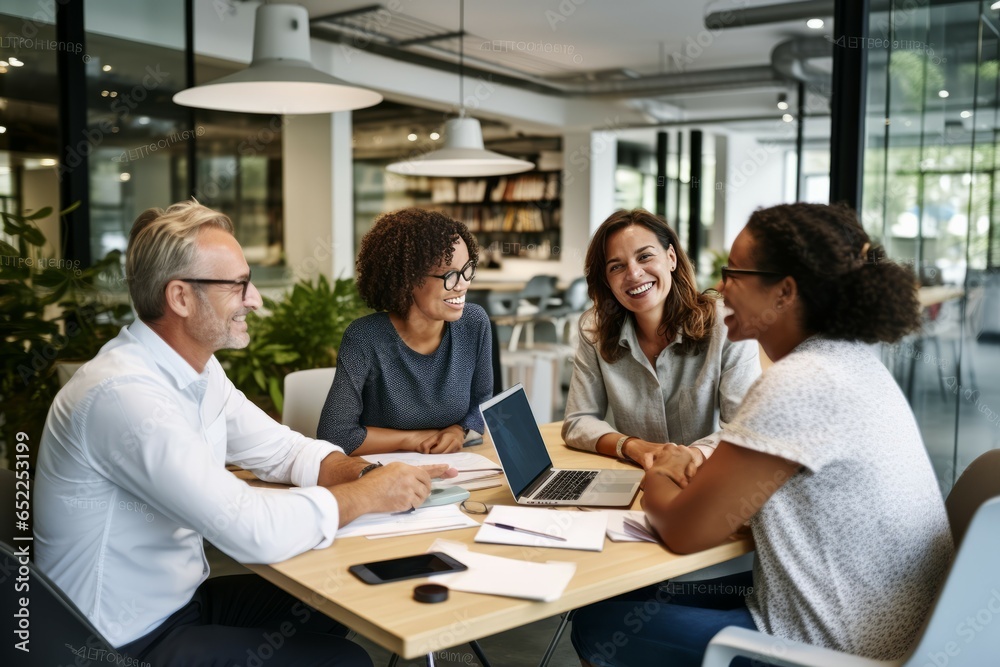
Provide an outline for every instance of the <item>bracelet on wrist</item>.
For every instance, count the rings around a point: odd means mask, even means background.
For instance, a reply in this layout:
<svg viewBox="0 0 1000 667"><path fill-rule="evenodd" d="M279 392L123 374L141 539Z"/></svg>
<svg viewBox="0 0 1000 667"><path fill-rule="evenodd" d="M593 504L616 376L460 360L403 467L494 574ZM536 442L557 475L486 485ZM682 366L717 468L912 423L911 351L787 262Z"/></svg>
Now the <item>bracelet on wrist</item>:
<svg viewBox="0 0 1000 667"><path fill-rule="evenodd" d="M624 452L624 445L630 440L637 439L633 436L622 435L618 440L616 444L615 451L617 458L626 462L635 463L635 461Z"/></svg>
<svg viewBox="0 0 1000 667"><path fill-rule="evenodd" d="M374 463L371 463L362 468L357 478L360 479L365 475L370 472L378 468L382 467L383 463L378 462Z"/></svg>

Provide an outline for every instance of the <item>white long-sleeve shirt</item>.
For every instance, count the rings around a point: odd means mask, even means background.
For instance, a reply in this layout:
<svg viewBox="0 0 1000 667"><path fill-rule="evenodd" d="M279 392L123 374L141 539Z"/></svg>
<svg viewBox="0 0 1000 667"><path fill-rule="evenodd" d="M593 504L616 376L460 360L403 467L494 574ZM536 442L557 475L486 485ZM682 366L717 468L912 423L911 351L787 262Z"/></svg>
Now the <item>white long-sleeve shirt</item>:
<svg viewBox="0 0 1000 667"><path fill-rule="evenodd" d="M338 528L340 510L329 490L316 486L321 461L338 447L302 436L275 422L237 390L213 356L200 375L146 324L138 321L123 330L59 392L49 412L41 442L35 481L34 510L37 565L67 594L116 648L149 633L185 604L209 574L203 537L240 562L271 563L332 543ZM288 491L250 487L225 469L230 462L253 471L261 479L301 486Z"/></svg>

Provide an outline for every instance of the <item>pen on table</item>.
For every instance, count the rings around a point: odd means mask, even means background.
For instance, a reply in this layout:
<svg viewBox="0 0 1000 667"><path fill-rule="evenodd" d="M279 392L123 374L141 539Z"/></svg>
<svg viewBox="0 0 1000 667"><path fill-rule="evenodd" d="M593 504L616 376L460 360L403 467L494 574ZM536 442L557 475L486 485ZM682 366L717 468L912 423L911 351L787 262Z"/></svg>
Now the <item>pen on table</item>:
<svg viewBox="0 0 1000 667"><path fill-rule="evenodd" d="M565 542L566 538L561 537L524 528L518 527L512 525L485 521L484 524L507 530L529 534Z"/></svg>
<svg viewBox="0 0 1000 667"><path fill-rule="evenodd" d="M455 468L460 473L471 472L490 471L501 472L501 467L492 467L490 468L468 469L463 469Z"/></svg>

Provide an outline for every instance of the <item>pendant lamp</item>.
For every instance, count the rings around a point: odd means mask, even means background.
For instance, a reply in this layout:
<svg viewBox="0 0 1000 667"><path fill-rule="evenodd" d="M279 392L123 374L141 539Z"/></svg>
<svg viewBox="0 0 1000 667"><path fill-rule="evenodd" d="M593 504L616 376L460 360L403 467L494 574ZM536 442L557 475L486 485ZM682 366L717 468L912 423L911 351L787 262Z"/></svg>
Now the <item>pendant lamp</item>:
<svg viewBox="0 0 1000 667"><path fill-rule="evenodd" d="M311 64L308 12L303 6L284 4L264 4L256 9L252 63L246 69L205 84L180 91L172 99L178 105L226 111L275 114L317 114L364 108L379 103L383 98L380 93L359 87L315 69Z"/></svg>
<svg viewBox="0 0 1000 667"><path fill-rule="evenodd" d="M466 117L463 105L457 118L447 120L444 130L444 146L440 149L411 159L393 163L385 167L389 172L405 175L451 177L504 175L527 171L534 167L534 163L513 158L485 149L480 121ZM464 0L460 2L459 84L460 104L464 104Z"/></svg>

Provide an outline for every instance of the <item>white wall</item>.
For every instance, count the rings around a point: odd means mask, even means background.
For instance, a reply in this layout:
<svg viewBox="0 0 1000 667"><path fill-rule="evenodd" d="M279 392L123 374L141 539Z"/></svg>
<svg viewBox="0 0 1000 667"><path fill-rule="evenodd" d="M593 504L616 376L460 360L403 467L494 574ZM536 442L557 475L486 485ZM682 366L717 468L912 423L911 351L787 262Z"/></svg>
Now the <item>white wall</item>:
<svg viewBox="0 0 1000 667"><path fill-rule="evenodd" d="M722 200L722 211L719 207L720 197L716 199L716 223L723 222L722 247L717 246L718 237L713 235L713 247L728 250L736 236L743 227L755 209L783 203L784 163L784 149L772 143L760 143L752 136L736 133L729 133L723 142L717 140L717 148L721 142L726 147L721 160L717 149L717 183L721 184Z"/></svg>

